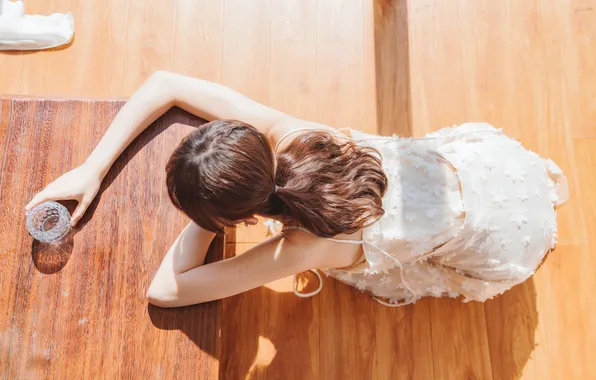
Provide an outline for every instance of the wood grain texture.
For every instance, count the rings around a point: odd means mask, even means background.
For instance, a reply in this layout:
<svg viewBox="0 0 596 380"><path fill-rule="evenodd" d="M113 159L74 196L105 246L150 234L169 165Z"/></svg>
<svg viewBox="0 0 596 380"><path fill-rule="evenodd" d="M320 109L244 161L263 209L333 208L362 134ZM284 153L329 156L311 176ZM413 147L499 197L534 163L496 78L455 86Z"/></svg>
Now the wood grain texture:
<svg viewBox="0 0 596 380"><path fill-rule="evenodd" d="M374 48L375 64L377 133L387 135L396 134L402 136L412 136L410 104L410 72L408 51L409 47L408 8L406 0L380 0L373 2ZM373 307L375 312L375 358L375 379L427 379L436 378L432 360L419 360L433 357L433 340L430 322L430 312L431 300L427 299L402 308L388 308L375 302ZM391 353L391 361L383 353Z"/></svg>
<svg viewBox="0 0 596 380"><path fill-rule="evenodd" d="M316 83L313 76L315 63L312 46L316 40L316 29L304 28L305 20L313 21L315 17L313 2L292 1L288 2L257 1L226 1L222 71L222 83L266 104L300 116L307 114L312 117L317 115L310 111L315 103L311 97L314 91L310 86ZM318 378L318 331L315 305L309 300L303 300L286 291L280 293L266 286L223 301L222 338L222 354L220 360L220 379ZM261 225L254 227L240 227L227 236L227 241L236 243L226 245L226 257L244 252L265 237L265 228Z"/></svg>
<svg viewBox="0 0 596 380"><path fill-rule="evenodd" d="M220 362L220 379L271 379L278 378L313 379L320 378L318 341L318 316L312 300L298 298L291 291L291 281L281 281L230 298L223 301L222 340L222 354ZM226 248L226 258L240 254L255 245L244 243L227 243Z"/></svg>
<svg viewBox="0 0 596 380"><path fill-rule="evenodd" d="M57 101L2 98L2 115L0 129L9 133L1 190L1 206L5 214L0 232L2 270L0 297L4 310L0 317L0 376L8 378L171 378L186 373L204 374L206 379L217 372L219 306L217 302L172 312L147 306L144 295L150 279L168 247L185 223L185 219L170 206L164 184L165 171L154 168L164 166L172 146L192 127L168 126L181 121L188 125L198 125L199 121L178 110L172 110L144 132L123 154L106 177L98 197L76 230L60 245L34 243L24 227L24 206L32 196L48 182L81 161L96 143L123 103L119 101ZM213 259L221 255L222 247L220 242L214 245Z"/></svg>
<svg viewBox="0 0 596 380"><path fill-rule="evenodd" d="M418 136L441 127L473 120L487 121L521 139L526 147L553 159L565 170L570 183L572 201L559 211L559 244L532 279L486 304L427 299L401 309L387 309L348 287L326 278L322 294L312 299L300 299L291 294L291 278L215 303L172 311L148 307L143 294L162 256L185 222L171 206L163 185L163 164L188 127L167 125L174 122L197 125L197 120L175 109L138 139L116 164L80 230L61 248L33 245L24 228L22 208L35 191L66 170L84 162L122 102L58 101L0 98L0 205L4 215L0 222L0 303L6 307L0 316L0 378L84 378L357 379L562 379L596 379L591 353L596 342L594 255L596 249L593 169L596 162L596 77L592 68L596 57L595 0L522 2L518 1L358 0L303 1L235 0L137 0L92 2L28 0L28 13L73 12L77 34L71 47L44 52L0 54L0 93L46 96L121 98L130 95L154 69L171 70L222 83L262 102L298 116L338 127L351 127L370 132ZM242 253L265 238L265 227L260 226L230 230L212 251L211 259Z"/></svg>
<svg viewBox="0 0 596 380"><path fill-rule="evenodd" d="M475 305L461 305L448 301L431 301L431 317L435 377L440 378L462 378L467 375L478 378L515 379L594 378L593 367L587 357L596 329L591 317L594 311L588 300L596 289L592 275L593 255L589 253L595 239L590 235L593 210L585 206L592 203L585 195L594 191L594 184L587 171L592 157L588 148L595 129L593 101L596 76L586 70L586 62L594 59L595 27L585 21L594 15L594 1L573 2L543 1L534 3L511 1L497 2L483 1L448 3L438 1L408 2L411 117L414 135L470 120L487 121L522 140L525 146L556 161L566 173L571 187L571 201L558 211L559 244L532 279L479 308ZM455 322L444 321L454 313L458 316ZM444 345L458 342L456 351ZM452 364L456 357L459 364L454 368Z"/></svg>
<svg viewBox="0 0 596 380"><path fill-rule="evenodd" d="M320 101L319 118L328 124L339 128L350 127L373 133L376 120L374 112L367 112L367 99L371 101L375 99L374 94L369 91L375 88L361 80L369 79L367 61L361 52L367 51L366 45L372 42L365 40L366 32L366 23L371 21L369 3L362 4L347 0L345 1L318 2L318 24L319 36L317 78ZM319 295L318 305L320 310L320 378L336 378L347 379L370 378L374 375L375 361L375 315L370 298L334 280L326 279L323 290Z"/></svg>

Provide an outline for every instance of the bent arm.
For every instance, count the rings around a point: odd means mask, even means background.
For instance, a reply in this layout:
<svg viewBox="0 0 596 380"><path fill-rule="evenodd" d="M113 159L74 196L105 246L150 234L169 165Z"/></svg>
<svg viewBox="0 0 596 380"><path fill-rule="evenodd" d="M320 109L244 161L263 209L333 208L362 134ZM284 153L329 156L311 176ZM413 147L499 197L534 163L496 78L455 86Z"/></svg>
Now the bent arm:
<svg viewBox="0 0 596 380"><path fill-rule="evenodd" d="M206 230L192 222L190 222L183 230L174 242L166 254L152 281L149 289L149 293L153 292L157 289L169 289L175 286L174 280L175 276L197 267L203 265L206 256L210 245L217 234L210 231Z"/></svg>
<svg viewBox="0 0 596 380"><path fill-rule="evenodd" d="M238 294L287 276L317 267L320 263L318 259L323 253L317 244L295 244L280 236L276 236L262 243L239 256L194 268L181 273L176 271L175 256L168 252L148 290L147 297L150 303L160 307L177 307L206 302L224 298Z"/></svg>
<svg viewBox="0 0 596 380"><path fill-rule="evenodd" d="M263 133L268 134L271 127L290 117L283 113L263 105L244 96L224 86L206 81L182 75L157 71L133 94L117 115L95 149L87 159L86 164L97 170L103 177L117 158L137 136L159 117L172 107L177 106L195 115L210 121L216 119L236 119L252 125Z"/></svg>

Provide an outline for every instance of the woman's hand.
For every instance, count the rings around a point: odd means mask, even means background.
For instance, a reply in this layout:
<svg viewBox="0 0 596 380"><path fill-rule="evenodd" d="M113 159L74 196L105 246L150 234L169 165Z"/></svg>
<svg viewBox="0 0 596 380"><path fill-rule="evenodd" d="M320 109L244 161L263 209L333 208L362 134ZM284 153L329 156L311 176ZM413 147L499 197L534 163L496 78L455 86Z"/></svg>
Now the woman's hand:
<svg viewBox="0 0 596 380"><path fill-rule="evenodd" d="M45 187L42 191L35 195L25 208L27 211L37 205L47 201L68 200L76 200L78 205L71 217L71 225L75 226L95 197L98 192L103 178L97 171L92 168L83 165L64 174Z"/></svg>

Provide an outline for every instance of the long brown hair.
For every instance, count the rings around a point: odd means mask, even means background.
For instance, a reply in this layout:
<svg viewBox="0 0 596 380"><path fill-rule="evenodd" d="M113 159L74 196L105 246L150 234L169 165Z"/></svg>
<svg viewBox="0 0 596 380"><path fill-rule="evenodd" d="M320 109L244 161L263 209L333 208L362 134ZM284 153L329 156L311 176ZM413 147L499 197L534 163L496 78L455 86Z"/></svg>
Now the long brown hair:
<svg viewBox="0 0 596 380"><path fill-rule="evenodd" d="M199 225L211 231L217 231L226 226L232 226L245 219L258 215L278 217L297 223L318 236L331 237L341 233L353 233L373 222L383 215L382 199L387 187L387 179L383 171L378 153L374 149L358 146L352 141L341 142L328 131L311 131L298 134L279 152L275 154L267 138L252 126L238 121L220 120L203 125L184 139L173 153L166 167L168 192L173 204Z"/></svg>

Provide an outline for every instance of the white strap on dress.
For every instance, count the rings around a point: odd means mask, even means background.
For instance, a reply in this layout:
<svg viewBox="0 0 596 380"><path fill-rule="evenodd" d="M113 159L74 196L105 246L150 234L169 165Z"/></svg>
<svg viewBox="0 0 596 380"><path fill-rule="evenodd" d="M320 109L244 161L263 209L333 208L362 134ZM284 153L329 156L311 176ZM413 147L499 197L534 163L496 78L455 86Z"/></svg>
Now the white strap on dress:
<svg viewBox="0 0 596 380"><path fill-rule="evenodd" d="M300 293L297 289L297 274L293 274L293 291L296 296L303 298L308 298L317 295L322 290L323 284L323 279L318 270L316 269L310 269L310 271L316 275L319 280L319 285L317 289L309 293ZM326 238L328 240L340 243L351 244L363 244L363 240L344 240L340 239ZM298 230L314 235L313 233L306 229L302 227L296 226L289 226L284 229L293 229Z"/></svg>
<svg viewBox="0 0 596 380"><path fill-rule="evenodd" d="M342 239L324 238L327 240L339 243L350 244L366 244L378 250L387 257L398 265L400 272L401 281L405 288L412 293L413 297L412 301L401 303L389 303L377 297L371 297L377 302L385 306L392 307L401 307L413 303L416 299L416 291L415 293L404 279L403 270L403 266L399 260L382 249L373 244L367 242L363 240L348 240ZM296 296L303 298L308 298L317 295L322 289L323 285L323 281L322 277L317 269L311 269L309 270L319 278L319 285L317 289L309 293L300 293L297 289L297 275L294 273L293 280L293 291ZM285 229L295 229L314 235L312 232L302 227L296 226L290 226Z"/></svg>
<svg viewBox="0 0 596 380"><path fill-rule="evenodd" d="M398 259L379 247L363 240L344 240L340 239L326 238L328 240L340 243L353 244L365 244L377 250L392 261L396 263L399 268L401 281L405 289L412 293L412 300L400 303L393 303L387 302L377 297L371 297L376 301L384 306L393 307L401 307L413 303L417 298L415 293L404 278L403 266ZM314 296L322 290L323 284L322 277L317 269L309 270L319 278L319 286L315 291L308 293L299 293L297 289L297 279L295 274L293 281L293 291L297 296L305 298ZM277 142L275 149L277 152L280 143L290 135L299 131L307 130L314 131L327 131L315 128L299 128L286 133ZM469 133L461 133L459 134L453 134L445 136L441 136L403 139L406 140L416 140L425 141L430 140L452 138L455 136L465 135ZM396 138L402 138L396 136L388 137L367 138L366 140L383 140L390 141ZM294 227L286 227L286 229L297 229L305 232L314 235L311 231L301 227L296 226ZM354 141L361 141L350 136L337 136ZM353 133L351 127L338 130L341 132L347 130ZM491 133L502 133L499 131L488 131ZM273 228L270 225L270 230Z"/></svg>

